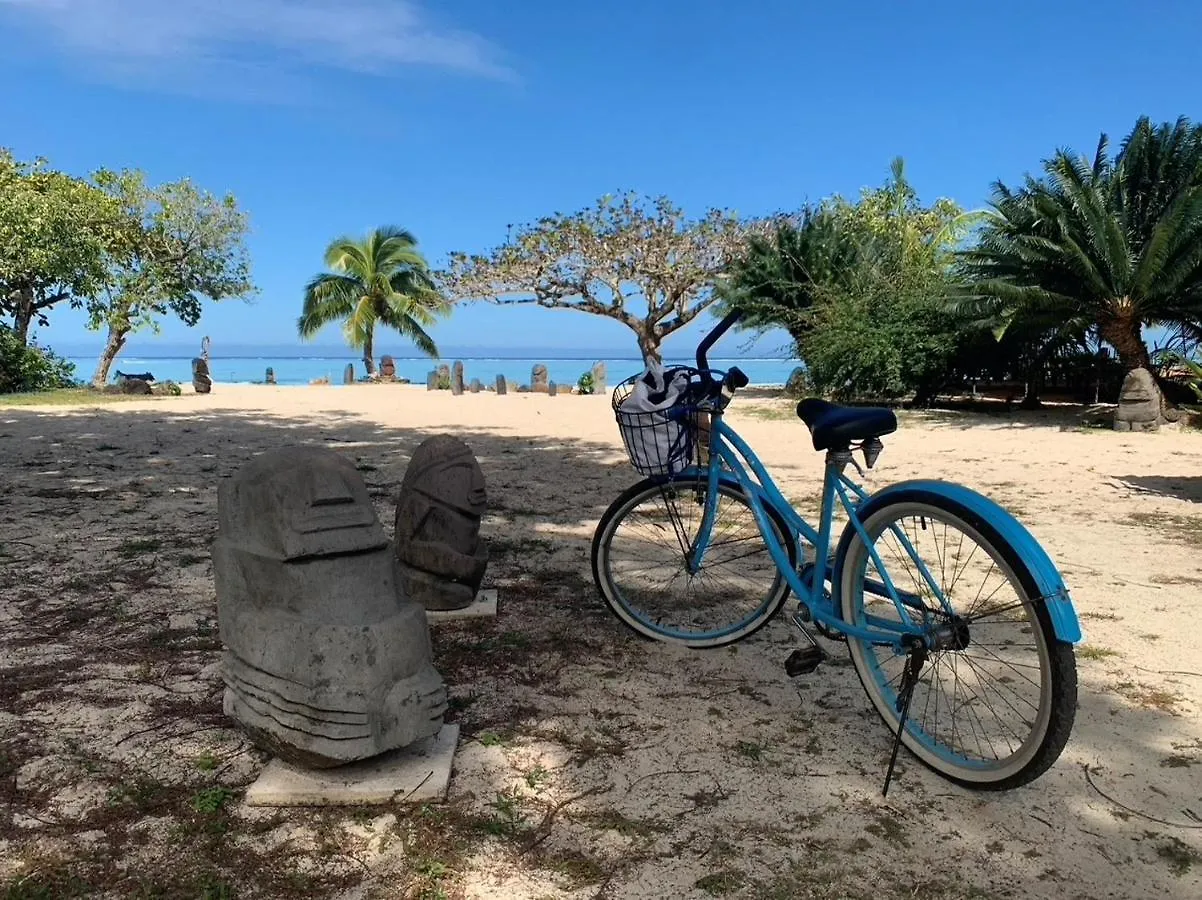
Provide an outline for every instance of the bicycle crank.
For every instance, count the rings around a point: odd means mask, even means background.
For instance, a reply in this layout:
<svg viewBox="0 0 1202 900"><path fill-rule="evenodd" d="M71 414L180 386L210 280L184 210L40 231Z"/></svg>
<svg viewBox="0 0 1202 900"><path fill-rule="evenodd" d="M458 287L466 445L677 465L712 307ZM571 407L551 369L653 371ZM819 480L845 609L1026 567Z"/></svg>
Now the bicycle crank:
<svg viewBox="0 0 1202 900"><path fill-rule="evenodd" d="M808 619L808 611L804 606L792 616L793 623L809 643L809 646L798 648L792 651L785 661L786 674L791 678L809 674L815 671L818 667L827 657L826 653L811 634L805 624Z"/></svg>

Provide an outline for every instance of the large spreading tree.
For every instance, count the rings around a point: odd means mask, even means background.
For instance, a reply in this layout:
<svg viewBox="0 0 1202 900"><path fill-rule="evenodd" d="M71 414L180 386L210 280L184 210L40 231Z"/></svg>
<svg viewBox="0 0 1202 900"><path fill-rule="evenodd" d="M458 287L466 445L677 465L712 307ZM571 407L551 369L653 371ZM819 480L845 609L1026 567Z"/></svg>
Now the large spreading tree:
<svg viewBox="0 0 1202 900"><path fill-rule="evenodd" d="M332 242L326 251L325 262L332 271L316 275L305 288L302 314L297 323L301 338L310 339L329 323L341 322L348 345L362 351L367 374L374 374L374 336L377 325L384 325L397 331L430 357L438 357L437 347L427 331L449 308L434 279L412 233L395 227L375 229L363 239L341 237Z"/></svg>
<svg viewBox="0 0 1202 900"><path fill-rule="evenodd" d="M692 322L715 301L714 287L732 261L744 250L748 227L731 214L713 209L694 222L666 198L648 199L632 194L602 198L591 208L571 214L556 214L519 229L510 241L484 255L453 254L448 270L441 275L449 295L455 300L486 300L499 303L535 304L550 309L575 310L616 320L633 331L644 361L661 361L663 339Z"/></svg>
<svg viewBox="0 0 1202 900"><path fill-rule="evenodd" d="M61 302L84 302L100 294L108 277L111 262L125 251L126 220L117 201L97 185L52 169L41 159L28 163L18 161L8 152L0 149L0 315L10 318L12 335L22 344L26 344L32 324L47 324L47 312Z"/></svg>
<svg viewBox="0 0 1202 900"><path fill-rule="evenodd" d="M1149 352L1142 332L1146 325L1169 325L1195 338L1202 335L1202 127L1184 119L1154 126L1147 117L1140 119L1113 158L1103 133L1092 161L1062 150L1044 163L1042 178L1029 177L1020 189L995 184L992 212L977 245L962 254L970 308L1000 331L1014 324L1042 322L1061 340L1084 344L1092 334L1112 346L1126 370L1150 366Z"/></svg>
<svg viewBox="0 0 1202 900"><path fill-rule="evenodd" d="M107 328L107 340L92 380L99 387L107 382L109 369L131 333L143 329L159 330L158 319L172 313L190 327L199 322L204 302L248 296L254 291L246 247L247 219L232 195L216 197L185 179L151 188L140 171L114 172L101 171L95 182L120 205L125 222L121 251L110 258L103 288L87 305L90 315L89 328Z"/></svg>

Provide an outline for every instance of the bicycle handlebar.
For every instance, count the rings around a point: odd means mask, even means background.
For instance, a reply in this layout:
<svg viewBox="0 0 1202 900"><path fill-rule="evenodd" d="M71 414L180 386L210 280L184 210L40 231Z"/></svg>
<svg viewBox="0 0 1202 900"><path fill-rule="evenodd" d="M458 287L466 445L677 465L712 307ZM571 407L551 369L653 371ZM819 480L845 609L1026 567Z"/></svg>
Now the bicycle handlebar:
<svg viewBox="0 0 1202 900"><path fill-rule="evenodd" d="M708 351L742 316L741 311L733 311L725 316L715 328L701 342L697 347L696 356L698 367L703 372L709 370L707 355Z"/></svg>

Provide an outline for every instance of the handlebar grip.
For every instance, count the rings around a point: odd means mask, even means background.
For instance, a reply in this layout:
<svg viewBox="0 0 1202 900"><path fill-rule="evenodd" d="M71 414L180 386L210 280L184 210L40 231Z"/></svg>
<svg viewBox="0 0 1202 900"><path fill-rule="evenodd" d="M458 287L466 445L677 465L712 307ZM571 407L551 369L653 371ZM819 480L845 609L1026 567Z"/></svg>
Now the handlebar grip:
<svg viewBox="0 0 1202 900"><path fill-rule="evenodd" d="M725 316L715 328L701 342L698 346L696 355L699 369L703 371L710 369L707 358L708 351L725 333L731 327L742 317L741 311L733 311Z"/></svg>
<svg viewBox="0 0 1202 900"><path fill-rule="evenodd" d="M736 367L732 367L727 373L725 380L726 386L733 390L739 390L745 387L749 384L749 378L743 371Z"/></svg>

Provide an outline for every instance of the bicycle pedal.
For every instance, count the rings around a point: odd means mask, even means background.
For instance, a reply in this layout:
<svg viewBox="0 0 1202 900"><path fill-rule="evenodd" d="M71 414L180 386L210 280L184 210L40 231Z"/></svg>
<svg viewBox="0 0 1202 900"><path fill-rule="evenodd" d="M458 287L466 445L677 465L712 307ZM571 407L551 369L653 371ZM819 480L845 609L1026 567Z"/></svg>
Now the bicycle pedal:
<svg viewBox="0 0 1202 900"><path fill-rule="evenodd" d="M790 678L813 673L825 659L827 655L821 648L816 646L795 649L788 657L785 662L786 673Z"/></svg>

